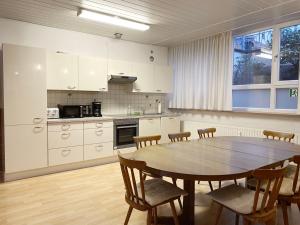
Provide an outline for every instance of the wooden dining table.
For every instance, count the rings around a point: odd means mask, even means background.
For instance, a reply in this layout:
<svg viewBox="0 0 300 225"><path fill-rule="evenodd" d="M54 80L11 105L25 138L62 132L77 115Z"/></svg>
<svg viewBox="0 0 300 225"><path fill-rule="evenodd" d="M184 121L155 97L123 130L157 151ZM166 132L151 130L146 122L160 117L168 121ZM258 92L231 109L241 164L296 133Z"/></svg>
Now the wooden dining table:
<svg viewBox="0 0 300 225"><path fill-rule="evenodd" d="M300 155L300 145L276 140L271 140L264 138L242 137L216 137L211 138L182 142L154 145L135 151L131 157L136 160L141 160L147 162L147 170L152 173L161 176L169 177L177 179L183 179L184 189L188 194L183 200L183 211L181 217L181 224L188 225L195 225L195 181L217 181L230 180L249 177L254 169L273 167L280 164L285 160L291 160L294 155Z"/></svg>

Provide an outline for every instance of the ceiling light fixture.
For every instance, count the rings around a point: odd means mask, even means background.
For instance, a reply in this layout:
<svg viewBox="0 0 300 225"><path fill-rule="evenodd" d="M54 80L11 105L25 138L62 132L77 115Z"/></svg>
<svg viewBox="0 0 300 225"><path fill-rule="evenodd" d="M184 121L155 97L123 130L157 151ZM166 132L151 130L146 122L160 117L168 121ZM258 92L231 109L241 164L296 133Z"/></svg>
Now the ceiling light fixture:
<svg viewBox="0 0 300 225"><path fill-rule="evenodd" d="M110 15L105 14L91 11L83 9L80 9L78 12L78 17L79 17L95 21L103 23L110 24L114 25L142 31L145 31L149 29L151 27L150 26L145 24L129 20L121 18L116 16Z"/></svg>

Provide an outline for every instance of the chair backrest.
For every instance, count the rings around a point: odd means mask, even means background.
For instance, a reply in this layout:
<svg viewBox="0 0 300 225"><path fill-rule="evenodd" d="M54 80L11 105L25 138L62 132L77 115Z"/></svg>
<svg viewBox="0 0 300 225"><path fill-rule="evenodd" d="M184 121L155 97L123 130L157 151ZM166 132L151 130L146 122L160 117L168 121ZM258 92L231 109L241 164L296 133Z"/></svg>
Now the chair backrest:
<svg viewBox="0 0 300 225"><path fill-rule="evenodd" d="M142 161L138 161L124 158L119 154L118 155L120 165L126 192L125 198L128 203L135 208L142 210L149 208L145 200L145 195L144 182L143 175L142 171L144 171L146 167L146 162Z"/></svg>
<svg viewBox="0 0 300 225"><path fill-rule="evenodd" d="M300 181L299 182L300 174L299 176L300 172L300 155L297 155L293 157L293 162L297 165L296 168L296 169L293 182L293 192L298 195L300 195L300 183L297 191L297 188L298 184Z"/></svg>
<svg viewBox="0 0 300 225"><path fill-rule="evenodd" d="M182 133L178 133L168 134L168 136L171 141L172 142L176 142L177 140L177 142L186 140L187 141L189 140L187 139L191 136L191 132L180 132Z"/></svg>
<svg viewBox="0 0 300 225"><path fill-rule="evenodd" d="M291 142L291 141L294 137L296 135L292 133L285 133L273 131L265 130L264 129L263 133L268 139L271 138L271 139L275 139Z"/></svg>
<svg viewBox="0 0 300 225"><path fill-rule="evenodd" d="M274 209L275 205L283 179L288 163L288 161L285 161L283 167L278 169L259 169L254 171L252 175L257 181L256 187L256 191L254 197L253 209L252 207L253 213L254 213L258 211L262 212L266 212L270 210ZM262 189L266 190L261 194ZM260 206L258 205L260 202Z"/></svg>
<svg viewBox="0 0 300 225"><path fill-rule="evenodd" d="M153 145L153 143L158 144L159 140L161 139L161 135L156 135L152 136L139 136L133 137L134 141L136 144L137 149L139 149L147 146L148 142L151 145Z"/></svg>
<svg viewBox="0 0 300 225"><path fill-rule="evenodd" d="M200 139L205 138L214 137L214 133L216 132L216 128L207 128L205 129L198 129L198 134Z"/></svg>

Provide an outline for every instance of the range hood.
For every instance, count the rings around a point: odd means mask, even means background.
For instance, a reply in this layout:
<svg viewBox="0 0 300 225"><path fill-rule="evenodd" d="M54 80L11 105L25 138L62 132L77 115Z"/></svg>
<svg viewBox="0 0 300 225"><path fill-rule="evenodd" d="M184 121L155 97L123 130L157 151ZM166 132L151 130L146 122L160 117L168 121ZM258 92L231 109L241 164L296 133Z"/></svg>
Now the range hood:
<svg viewBox="0 0 300 225"><path fill-rule="evenodd" d="M108 82L111 83L125 84L129 84L135 82L137 79L137 77L131 76L114 75L113 75L109 75L108 78Z"/></svg>

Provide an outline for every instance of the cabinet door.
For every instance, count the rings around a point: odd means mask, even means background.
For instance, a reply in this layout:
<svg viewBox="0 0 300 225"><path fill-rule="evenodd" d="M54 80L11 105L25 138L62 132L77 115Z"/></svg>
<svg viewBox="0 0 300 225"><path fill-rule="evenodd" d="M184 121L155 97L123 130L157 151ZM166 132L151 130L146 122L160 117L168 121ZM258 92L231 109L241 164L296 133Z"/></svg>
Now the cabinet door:
<svg viewBox="0 0 300 225"><path fill-rule="evenodd" d="M47 101L46 78L46 52L42 49L5 44L3 46L3 68L4 90L4 107L5 125L30 124L46 122L47 116Z"/></svg>
<svg viewBox="0 0 300 225"><path fill-rule="evenodd" d="M158 93L171 93L172 91L172 81L173 83L172 76L172 68L168 66L164 66L156 65L154 67L154 91Z"/></svg>
<svg viewBox="0 0 300 225"><path fill-rule="evenodd" d="M154 66L151 64L143 64L137 63L133 65L133 72L134 76L137 76L137 80L133 83L133 91L136 92L153 92L154 90L154 84L153 86L154 80Z"/></svg>
<svg viewBox="0 0 300 225"><path fill-rule="evenodd" d="M175 133L179 133L180 131L180 121L179 117L162 117L161 120L161 134L162 136L161 143L166 143L170 142L168 136L168 134Z"/></svg>
<svg viewBox="0 0 300 225"><path fill-rule="evenodd" d="M47 128L46 124L41 124L39 125L29 125L7 126L5 128L5 172L9 173L47 167Z"/></svg>
<svg viewBox="0 0 300 225"><path fill-rule="evenodd" d="M47 53L47 89L58 90L74 90L78 89L78 58L77 56L61 53Z"/></svg>
<svg viewBox="0 0 300 225"><path fill-rule="evenodd" d="M159 135L160 135L161 130L160 129L160 118L146 118L144 119L140 119L139 122L139 136Z"/></svg>
<svg viewBox="0 0 300 225"><path fill-rule="evenodd" d="M133 76L132 64L130 62L118 60L109 60L108 67L108 75L110 75Z"/></svg>
<svg viewBox="0 0 300 225"><path fill-rule="evenodd" d="M88 57L79 57L79 90L90 91L107 91L107 60L105 59L96 58Z"/></svg>

